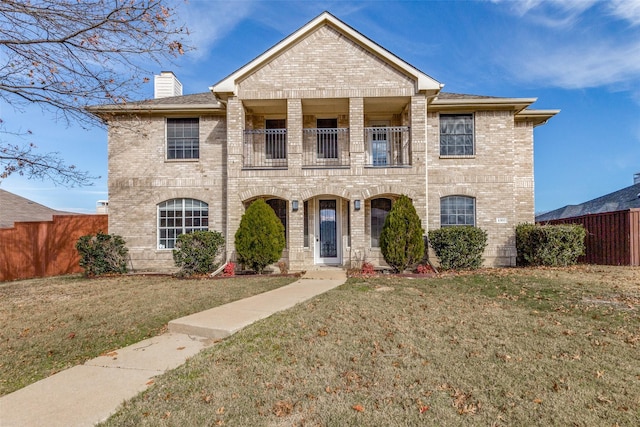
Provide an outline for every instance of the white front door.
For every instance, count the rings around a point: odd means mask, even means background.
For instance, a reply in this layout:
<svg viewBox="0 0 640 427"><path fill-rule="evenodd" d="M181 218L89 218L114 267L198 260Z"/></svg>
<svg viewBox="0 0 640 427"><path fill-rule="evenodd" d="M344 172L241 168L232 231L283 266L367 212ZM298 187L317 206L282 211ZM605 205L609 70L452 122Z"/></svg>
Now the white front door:
<svg viewBox="0 0 640 427"><path fill-rule="evenodd" d="M336 199L318 199L318 213L315 232L315 260L316 264L341 264L341 250L340 205L340 201Z"/></svg>

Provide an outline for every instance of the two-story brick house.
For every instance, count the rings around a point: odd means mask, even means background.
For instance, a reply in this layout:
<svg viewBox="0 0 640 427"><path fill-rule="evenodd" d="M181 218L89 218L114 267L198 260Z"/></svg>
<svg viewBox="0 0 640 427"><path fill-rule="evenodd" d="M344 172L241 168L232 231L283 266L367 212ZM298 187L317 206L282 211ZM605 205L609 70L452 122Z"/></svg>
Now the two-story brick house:
<svg viewBox="0 0 640 427"><path fill-rule="evenodd" d="M378 240L384 220L395 199L404 193L411 198L426 230L457 224L477 225L488 232L489 244L485 253L486 265L513 265L515 261L515 225L534 221L533 129L555 115L558 110L533 110L528 108L536 99L462 95L442 92L442 84L396 56L330 14L325 12L255 59L209 88L209 92L182 96L173 73L163 73L156 82L157 88L168 82L168 96L119 106L96 107L91 110L109 122L109 232L124 236L136 269L163 269L173 267L171 250L178 234L199 229L220 230L226 237L228 259L234 259L234 236L246 207L258 197L267 200L285 226L287 246L282 256L293 270L309 269L316 265L359 265L363 260L383 264Z"/></svg>

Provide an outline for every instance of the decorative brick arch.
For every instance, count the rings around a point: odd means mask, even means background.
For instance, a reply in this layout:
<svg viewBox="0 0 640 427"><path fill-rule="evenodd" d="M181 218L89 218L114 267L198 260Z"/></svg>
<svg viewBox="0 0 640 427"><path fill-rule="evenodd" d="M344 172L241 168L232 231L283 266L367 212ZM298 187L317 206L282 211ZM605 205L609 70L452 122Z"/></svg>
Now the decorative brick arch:
<svg viewBox="0 0 640 427"><path fill-rule="evenodd" d="M384 196L393 196L396 198L403 194L404 194L412 200L416 200L419 196L413 190L409 189L403 189L399 192L397 185L381 185L362 190L362 195L363 199L369 199L376 198Z"/></svg>
<svg viewBox="0 0 640 427"><path fill-rule="evenodd" d="M322 195L330 195L337 196L349 200L353 198L351 192L342 185L330 185L323 185L316 187L312 189L303 190L300 195L302 200L307 200L314 197Z"/></svg>
<svg viewBox="0 0 640 427"><path fill-rule="evenodd" d="M271 197L283 199L288 201L292 199L290 191L275 186L266 185L262 186L252 186L252 187L242 191L238 193L239 198L243 203L249 200L254 199L260 197Z"/></svg>
<svg viewBox="0 0 640 427"><path fill-rule="evenodd" d="M167 201L177 199L192 199L201 201L206 203L210 206L211 202L207 197L211 194L203 192L197 192L195 193L191 191L186 192L182 189L176 189L170 191L155 195L154 200L155 206Z"/></svg>
<svg viewBox="0 0 640 427"><path fill-rule="evenodd" d="M453 196L465 196L472 197L477 199L477 193L476 189L471 186L450 185L439 188L438 193L438 198L441 199L442 197Z"/></svg>

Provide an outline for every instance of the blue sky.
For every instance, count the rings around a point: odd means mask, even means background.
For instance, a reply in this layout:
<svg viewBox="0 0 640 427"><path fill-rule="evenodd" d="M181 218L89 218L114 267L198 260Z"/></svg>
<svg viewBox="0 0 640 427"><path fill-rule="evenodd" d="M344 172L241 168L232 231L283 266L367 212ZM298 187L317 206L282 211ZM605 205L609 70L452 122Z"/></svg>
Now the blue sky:
<svg viewBox="0 0 640 427"><path fill-rule="evenodd" d="M185 94L202 92L275 44L325 10L445 85L444 91L506 97L538 97L532 108L562 110L557 116L535 130L535 184L536 212L542 212L592 199L632 184L633 173L640 172L640 0L582 1L546 0L500 1L295 1L227 1L191 0L186 4L177 1L179 14L191 31L191 44L197 48L172 63L163 64L150 69L151 75L165 69L174 71L182 83ZM90 187L74 188L54 187L51 183L12 176L0 183L0 187L56 209L95 213L96 200L107 199L107 131L100 128L86 130L56 122L55 116L36 108L15 112L9 105L0 104L0 118L16 127L34 132L33 139L42 151L57 151L68 162L101 177ZM151 83L141 87L135 100L153 97Z"/></svg>

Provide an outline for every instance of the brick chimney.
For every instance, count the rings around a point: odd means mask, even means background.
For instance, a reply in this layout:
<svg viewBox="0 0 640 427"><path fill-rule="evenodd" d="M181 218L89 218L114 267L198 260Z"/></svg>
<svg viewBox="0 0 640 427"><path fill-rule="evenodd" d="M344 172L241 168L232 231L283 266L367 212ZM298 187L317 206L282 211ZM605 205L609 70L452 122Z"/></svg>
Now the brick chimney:
<svg viewBox="0 0 640 427"><path fill-rule="evenodd" d="M158 75L154 75L154 98L161 98L177 96L182 96L182 85L172 71L163 71Z"/></svg>

